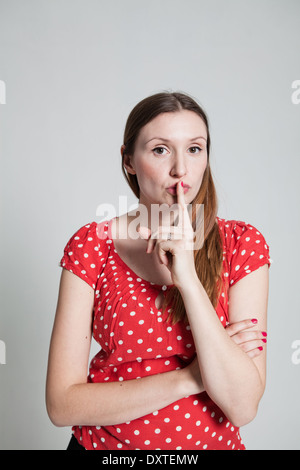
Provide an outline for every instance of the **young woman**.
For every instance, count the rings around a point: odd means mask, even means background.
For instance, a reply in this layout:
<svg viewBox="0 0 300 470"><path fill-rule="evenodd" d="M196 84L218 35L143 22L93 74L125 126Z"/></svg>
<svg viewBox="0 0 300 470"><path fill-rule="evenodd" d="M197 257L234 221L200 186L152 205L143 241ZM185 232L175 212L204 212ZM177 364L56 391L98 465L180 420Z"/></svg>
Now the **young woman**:
<svg viewBox="0 0 300 470"><path fill-rule="evenodd" d="M268 285L269 249L263 236L254 226L241 221L227 220L217 217L217 200L209 163L210 137L207 117L196 101L184 93L158 93L139 102L129 115L121 148L123 173L139 202L138 210L98 223L92 222L80 228L67 243L60 264L63 268L56 314L50 349L46 393L47 408L51 421L58 426L73 426L73 435L68 449L92 450L135 449L244 449L238 428L254 419L265 387ZM99 353L92 359L87 377L89 355L92 334L101 347ZM158 217L153 217L152 208L163 207ZM204 215L199 225L198 207L204 207ZM202 243L196 247L195 240L201 231Z"/></svg>

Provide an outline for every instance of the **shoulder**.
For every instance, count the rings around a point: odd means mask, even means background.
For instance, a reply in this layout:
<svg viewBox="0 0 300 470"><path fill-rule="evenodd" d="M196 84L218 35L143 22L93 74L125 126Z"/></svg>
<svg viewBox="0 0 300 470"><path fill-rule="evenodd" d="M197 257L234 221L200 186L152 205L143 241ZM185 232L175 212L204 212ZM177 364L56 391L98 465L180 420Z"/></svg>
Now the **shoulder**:
<svg viewBox="0 0 300 470"><path fill-rule="evenodd" d="M108 230L109 226L109 222L105 221L99 223L92 221L82 226L73 233L66 245L65 250L71 247L77 250L83 248L87 249L89 251L93 250L98 251L99 247L105 247L106 243L110 239Z"/></svg>
<svg viewBox="0 0 300 470"><path fill-rule="evenodd" d="M244 221L236 220L228 220L217 217L217 220L220 231L222 233L227 250L233 249L238 241L241 240L240 245L242 241L242 243L257 244L257 245L263 242L266 244L266 241L261 231L253 225Z"/></svg>
<svg viewBox="0 0 300 470"><path fill-rule="evenodd" d="M106 221L99 223L92 221L82 226L74 232L65 246L63 256L58 265L69 270L83 279L94 289L102 269L106 262L110 248L108 233L108 224Z"/></svg>
<svg viewBox="0 0 300 470"><path fill-rule="evenodd" d="M230 285L232 285L240 279L264 264L268 264L270 266L272 261L269 254L269 246L262 232L255 226L244 221L236 220L230 220L222 219L218 217L217 220L223 240L223 251L228 263L228 266L230 274Z"/></svg>

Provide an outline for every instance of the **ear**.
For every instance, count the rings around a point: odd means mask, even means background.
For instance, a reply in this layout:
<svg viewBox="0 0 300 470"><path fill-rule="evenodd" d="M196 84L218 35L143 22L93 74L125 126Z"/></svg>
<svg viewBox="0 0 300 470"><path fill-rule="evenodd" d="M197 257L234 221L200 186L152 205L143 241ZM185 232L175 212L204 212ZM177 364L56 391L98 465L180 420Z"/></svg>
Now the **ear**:
<svg viewBox="0 0 300 470"><path fill-rule="evenodd" d="M129 174L136 174L132 161L132 157L124 152L126 147L124 146L126 145L122 145L121 148L121 153L123 160L123 165L126 169Z"/></svg>

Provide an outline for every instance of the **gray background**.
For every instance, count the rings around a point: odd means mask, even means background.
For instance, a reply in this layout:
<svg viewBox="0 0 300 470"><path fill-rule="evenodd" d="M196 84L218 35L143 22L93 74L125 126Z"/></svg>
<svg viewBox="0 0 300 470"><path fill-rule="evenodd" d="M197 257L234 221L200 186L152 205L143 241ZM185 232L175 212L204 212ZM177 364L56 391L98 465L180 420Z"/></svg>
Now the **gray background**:
<svg viewBox="0 0 300 470"><path fill-rule="evenodd" d="M127 116L134 105L144 97L163 90L184 91L195 97L206 110L210 119L212 142L212 166L220 201L219 217L246 221L261 230L271 248L271 256L268 340L268 383L256 419L240 430L247 449L300 449L299 423L300 413L300 366L292 362L292 342L300 339L299 302L299 209L300 105L292 102L292 82L300 78L300 0L114 0L1 0L0 5L0 79L6 83L6 104L0 104L1 198L1 303L0 338L6 344L6 365L0 365L1 449L65 449L70 435L70 428L55 428L47 418L44 397L48 349L56 305L61 270L58 266L65 244L76 229L95 219L97 206L102 203L119 204L119 195L127 195L131 204L137 202L121 174L119 149Z"/></svg>

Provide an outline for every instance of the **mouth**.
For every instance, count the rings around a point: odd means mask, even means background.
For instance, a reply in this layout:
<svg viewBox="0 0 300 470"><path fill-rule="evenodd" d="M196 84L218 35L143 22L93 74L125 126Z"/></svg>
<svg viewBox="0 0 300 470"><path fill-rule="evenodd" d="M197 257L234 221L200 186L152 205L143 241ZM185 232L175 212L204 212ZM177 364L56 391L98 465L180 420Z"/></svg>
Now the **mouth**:
<svg viewBox="0 0 300 470"><path fill-rule="evenodd" d="M165 189L172 195L176 195L177 194L177 190L176 188L177 184L175 184ZM183 184L184 195L190 188L190 186L186 184Z"/></svg>

